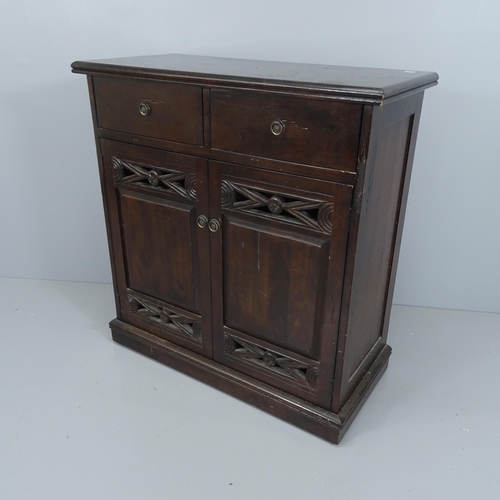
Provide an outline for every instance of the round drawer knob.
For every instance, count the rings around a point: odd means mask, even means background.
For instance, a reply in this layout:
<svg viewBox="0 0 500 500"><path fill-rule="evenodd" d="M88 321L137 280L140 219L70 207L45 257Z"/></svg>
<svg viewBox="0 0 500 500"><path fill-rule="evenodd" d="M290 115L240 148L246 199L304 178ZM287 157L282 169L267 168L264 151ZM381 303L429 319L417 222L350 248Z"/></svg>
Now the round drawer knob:
<svg viewBox="0 0 500 500"><path fill-rule="evenodd" d="M148 116L151 112L151 108L148 103L141 102L139 106L139 111L142 116Z"/></svg>
<svg viewBox="0 0 500 500"><path fill-rule="evenodd" d="M200 228L204 228L206 227L208 223L208 219L206 216L202 215L200 215L197 219L197 224Z"/></svg>
<svg viewBox="0 0 500 500"><path fill-rule="evenodd" d="M209 223L209 227L210 231L215 233L216 232L220 229L220 224L218 220L216 219L211 219Z"/></svg>
<svg viewBox="0 0 500 500"><path fill-rule="evenodd" d="M280 120L276 120L274 121L273 121L270 128L271 128L271 132L276 136L278 136L282 135L285 131L285 124Z"/></svg>

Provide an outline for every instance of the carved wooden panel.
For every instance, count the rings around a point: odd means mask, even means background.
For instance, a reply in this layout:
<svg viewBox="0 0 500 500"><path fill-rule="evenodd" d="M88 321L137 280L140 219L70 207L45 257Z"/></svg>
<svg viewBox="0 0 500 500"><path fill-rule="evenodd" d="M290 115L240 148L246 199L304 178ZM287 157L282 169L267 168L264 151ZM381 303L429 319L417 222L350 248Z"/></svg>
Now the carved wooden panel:
<svg viewBox="0 0 500 500"><path fill-rule="evenodd" d="M240 361L254 365L279 376L291 379L306 387L314 390L317 385L319 371L317 367L308 364L263 347L251 342L239 338L225 333L224 340L224 351L226 356L230 356Z"/></svg>
<svg viewBox="0 0 500 500"><path fill-rule="evenodd" d="M282 194L278 192L252 188L232 182L222 181L221 188L221 196L222 208L248 213L301 226L305 226L315 230L331 234L332 228L332 216L334 208L333 203Z"/></svg>
<svg viewBox="0 0 500 500"><path fill-rule="evenodd" d="M180 314L165 304L160 307L153 302L131 293L128 293L129 312L144 320L150 321L159 325L170 329L196 343L201 345L202 341L202 333L201 322L187 317Z"/></svg>
<svg viewBox="0 0 500 500"><path fill-rule="evenodd" d="M133 185L142 187L151 188L177 195L190 200L197 200L196 187L196 178L195 174L157 167L137 162L126 161L113 156L111 160L113 168L113 176L116 184Z"/></svg>

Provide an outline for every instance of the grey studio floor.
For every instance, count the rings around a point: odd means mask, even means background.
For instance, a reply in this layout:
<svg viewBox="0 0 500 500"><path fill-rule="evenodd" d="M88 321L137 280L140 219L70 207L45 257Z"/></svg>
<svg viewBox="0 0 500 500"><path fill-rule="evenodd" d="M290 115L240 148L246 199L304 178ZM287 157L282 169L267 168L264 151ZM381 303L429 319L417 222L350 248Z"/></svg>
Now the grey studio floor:
<svg viewBox="0 0 500 500"><path fill-rule="evenodd" d="M113 318L114 308L111 285L8 279L0 279L0 425L0 499L121 499L234 499L500 499L500 435L499 431L500 315L398 306L393 308L389 338L394 351L387 371L339 446L332 445L235 399L112 342L107 324Z"/></svg>

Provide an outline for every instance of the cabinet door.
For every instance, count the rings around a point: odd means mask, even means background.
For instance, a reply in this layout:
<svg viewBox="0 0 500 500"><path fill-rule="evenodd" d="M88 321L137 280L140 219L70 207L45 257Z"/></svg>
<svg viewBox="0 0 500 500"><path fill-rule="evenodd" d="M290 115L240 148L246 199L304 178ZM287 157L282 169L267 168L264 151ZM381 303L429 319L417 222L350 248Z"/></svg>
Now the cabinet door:
<svg viewBox="0 0 500 500"><path fill-rule="evenodd" d="M211 313L208 229L202 230L197 223L198 216L208 213L207 160L102 139L105 190L110 230L115 283L119 297L119 318L142 329L207 356L211 356Z"/></svg>
<svg viewBox="0 0 500 500"><path fill-rule="evenodd" d="M221 226L210 237L212 268L213 324L214 359L237 370L328 409L331 398L347 238L352 187L333 183L216 162L209 162L210 202L210 216ZM213 222L211 230L218 228Z"/></svg>

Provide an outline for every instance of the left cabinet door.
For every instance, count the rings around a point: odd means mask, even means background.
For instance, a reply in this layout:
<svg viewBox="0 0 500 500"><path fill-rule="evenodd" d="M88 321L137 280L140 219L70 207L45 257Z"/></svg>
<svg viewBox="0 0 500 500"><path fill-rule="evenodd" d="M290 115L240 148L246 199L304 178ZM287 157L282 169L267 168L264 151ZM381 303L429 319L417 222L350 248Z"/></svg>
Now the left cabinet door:
<svg viewBox="0 0 500 500"><path fill-rule="evenodd" d="M115 286L118 297L118 317L123 321L208 357L212 356L209 250L209 232L199 217L208 216L207 163L204 159L102 139L101 148L103 159L103 181Z"/></svg>

